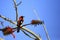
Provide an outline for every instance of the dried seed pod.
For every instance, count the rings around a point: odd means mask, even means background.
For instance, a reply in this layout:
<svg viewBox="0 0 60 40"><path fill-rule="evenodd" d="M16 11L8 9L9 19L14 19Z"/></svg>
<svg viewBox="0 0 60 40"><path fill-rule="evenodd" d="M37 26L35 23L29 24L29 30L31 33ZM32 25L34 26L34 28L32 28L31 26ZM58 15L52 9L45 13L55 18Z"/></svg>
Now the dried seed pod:
<svg viewBox="0 0 60 40"><path fill-rule="evenodd" d="M40 25L38 24L43 24L44 22L45 21L37 20L32 20L31 23L32 24L38 25L36 24Z"/></svg>
<svg viewBox="0 0 60 40"><path fill-rule="evenodd" d="M15 35L13 33L14 31L12 30L14 29L8 26L7 27L2 29L2 31L4 36L11 34L12 34L12 35L15 39Z"/></svg>
<svg viewBox="0 0 60 40"><path fill-rule="evenodd" d="M13 33L13 29L11 27L7 27L2 30L2 31L4 35L8 35Z"/></svg>

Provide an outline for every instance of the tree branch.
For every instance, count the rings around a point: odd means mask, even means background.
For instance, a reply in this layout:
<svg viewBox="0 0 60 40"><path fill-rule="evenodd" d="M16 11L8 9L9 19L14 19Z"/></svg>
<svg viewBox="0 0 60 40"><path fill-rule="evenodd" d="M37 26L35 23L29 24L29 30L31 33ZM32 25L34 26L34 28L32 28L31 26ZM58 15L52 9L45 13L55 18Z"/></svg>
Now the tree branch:
<svg viewBox="0 0 60 40"><path fill-rule="evenodd" d="M50 40L50 38L47 31L46 26L43 24L42 24L45 32L46 34L47 39Z"/></svg>
<svg viewBox="0 0 60 40"><path fill-rule="evenodd" d="M33 35L36 39L41 40L42 40L41 37L40 37L30 30L25 27L22 27L22 29L28 32Z"/></svg>
<svg viewBox="0 0 60 40"><path fill-rule="evenodd" d="M22 2L21 0L16 6L19 6Z"/></svg>
<svg viewBox="0 0 60 40"><path fill-rule="evenodd" d="M16 21L18 21L18 13L16 1L17 0L13 0L15 9L16 13Z"/></svg>
<svg viewBox="0 0 60 40"><path fill-rule="evenodd" d="M24 34L33 39L36 39L34 38L27 33L23 30L21 30Z"/></svg>
<svg viewBox="0 0 60 40"><path fill-rule="evenodd" d="M16 24L11 20L9 19L4 16L3 17L0 13L0 17L5 20L11 22L9 23Z"/></svg>
<svg viewBox="0 0 60 40"><path fill-rule="evenodd" d="M47 40L50 40L50 37L49 36L45 25L43 21L43 25L42 23L45 33L46 33ZM40 20L40 19L36 10L35 8L33 11L37 18Z"/></svg>

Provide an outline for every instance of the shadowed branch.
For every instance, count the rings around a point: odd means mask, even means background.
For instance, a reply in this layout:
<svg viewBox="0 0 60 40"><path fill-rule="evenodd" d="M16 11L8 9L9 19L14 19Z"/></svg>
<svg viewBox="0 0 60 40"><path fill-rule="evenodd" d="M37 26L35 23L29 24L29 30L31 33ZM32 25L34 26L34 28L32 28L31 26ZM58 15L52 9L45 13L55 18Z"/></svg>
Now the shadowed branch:
<svg viewBox="0 0 60 40"><path fill-rule="evenodd" d="M23 30L21 30L24 34L33 39L36 39L34 38L28 34Z"/></svg>
<svg viewBox="0 0 60 40"><path fill-rule="evenodd" d="M18 13L16 1L17 0L13 0L15 9L16 13L16 21L18 21Z"/></svg>

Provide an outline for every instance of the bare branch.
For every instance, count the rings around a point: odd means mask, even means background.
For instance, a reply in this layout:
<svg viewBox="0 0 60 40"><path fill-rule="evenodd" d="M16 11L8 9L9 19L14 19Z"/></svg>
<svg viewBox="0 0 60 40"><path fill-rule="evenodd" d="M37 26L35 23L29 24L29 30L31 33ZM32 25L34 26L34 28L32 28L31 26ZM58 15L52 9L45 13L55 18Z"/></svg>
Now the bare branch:
<svg viewBox="0 0 60 40"><path fill-rule="evenodd" d="M16 21L18 21L18 12L16 2L16 0L13 0L15 9L16 13Z"/></svg>
<svg viewBox="0 0 60 40"><path fill-rule="evenodd" d="M21 0L16 6L19 6L22 2Z"/></svg>
<svg viewBox="0 0 60 40"><path fill-rule="evenodd" d="M50 40L50 38L47 31L45 24L43 22L42 26L43 25L44 30L46 34L47 40ZM35 8L33 11L37 18L40 20L40 19L36 10Z"/></svg>
<svg viewBox="0 0 60 40"><path fill-rule="evenodd" d="M33 11L38 20L40 20L39 16L36 9L33 9Z"/></svg>
<svg viewBox="0 0 60 40"><path fill-rule="evenodd" d="M23 27L24 26L31 25L35 25L44 24L44 21L38 20L32 20L31 23L25 24L21 26Z"/></svg>
<svg viewBox="0 0 60 40"><path fill-rule="evenodd" d="M21 30L24 34L33 39L36 39L34 38L28 34L23 30Z"/></svg>
<svg viewBox="0 0 60 40"><path fill-rule="evenodd" d="M34 36L36 38L40 40L42 40L40 37L30 30L25 27L22 27L22 29L28 32Z"/></svg>
<svg viewBox="0 0 60 40"><path fill-rule="evenodd" d="M5 20L11 22L9 23L15 24L13 21L1 15L0 16L1 18Z"/></svg>
<svg viewBox="0 0 60 40"><path fill-rule="evenodd" d="M50 38L47 31L45 24L42 24L45 32L48 40L50 40Z"/></svg>
<svg viewBox="0 0 60 40"><path fill-rule="evenodd" d="M27 24L22 25L22 28L24 26L31 25L31 23Z"/></svg>

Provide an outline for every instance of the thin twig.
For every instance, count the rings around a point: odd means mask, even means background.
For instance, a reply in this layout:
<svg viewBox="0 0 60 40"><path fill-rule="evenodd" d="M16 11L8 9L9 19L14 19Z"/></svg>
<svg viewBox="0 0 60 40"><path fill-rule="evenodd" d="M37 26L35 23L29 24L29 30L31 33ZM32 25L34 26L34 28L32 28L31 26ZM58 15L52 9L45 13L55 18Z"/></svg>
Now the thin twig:
<svg viewBox="0 0 60 40"><path fill-rule="evenodd" d="M22 2L21 0L16 6L19 6Z"/></svg>
<svg viewBox="0 0 60 40"><path fill-rule="evenodd" d="M34 9L33 11L38 20L40 20L39 16L37 12L38 11Z"/></svg>
<svg viewBox="0 0 60 40"><path fill-rule="evenodd" d="M5 20L11 22L9 23L16 24L11 20L9 19L4 16L3 17L0 13L0 17Z"/></svg>
<svg viewBox="0 0 60 40"><path fill-rule="evenodd" d="M42 24L45 32L48 40L50 40L50 38L47 31L46 26L43 24Z"/></svg>
<svg viewBox="0 0 60 40"><path fill-rule="evenodd" d="M33 39L36 39L34 38L27 33L23 30L21 30L24 34Z"/></svg>
<svg viewBox="0 0 60 40"><path fill-rule="evenodd" d="M50 40L50 38L47 31L46 26L43 24L42 24L45 32L46 34L47 40ZM36 10L35 8L33 11L37 18L40 20L40 19Z"/></svg>
<svg viewBox="0 0 60 40"><path fill-rule="evenodd" d="M1 21L0 20L0 24L4 27L4 24L3 23L5 22Z"/></svg>
<svg viewBox="0 0 60 40"><path fill-rule="evenodd" d="M18 13L16 1L17 0L13 0L15 9L16 13L16 21L18 21Z"/></svg>

